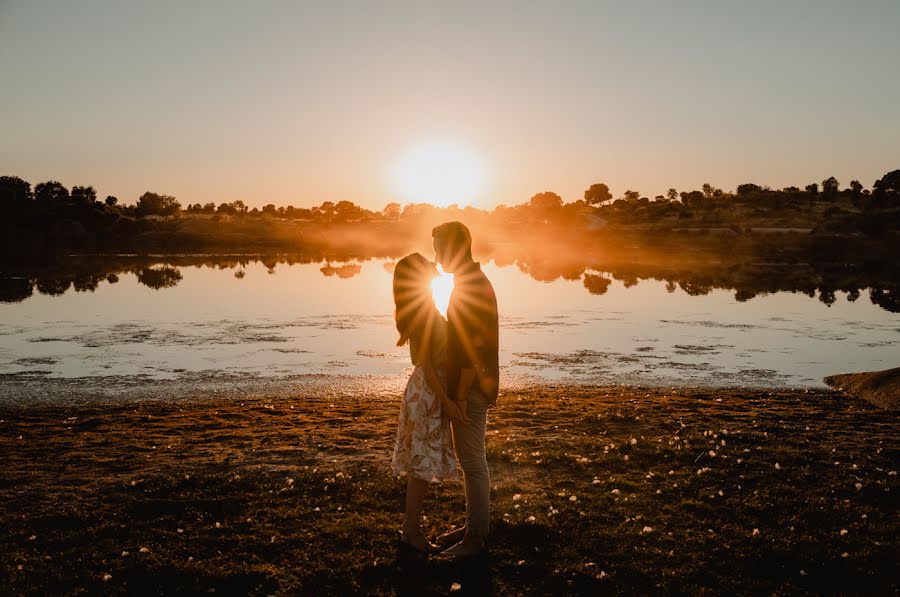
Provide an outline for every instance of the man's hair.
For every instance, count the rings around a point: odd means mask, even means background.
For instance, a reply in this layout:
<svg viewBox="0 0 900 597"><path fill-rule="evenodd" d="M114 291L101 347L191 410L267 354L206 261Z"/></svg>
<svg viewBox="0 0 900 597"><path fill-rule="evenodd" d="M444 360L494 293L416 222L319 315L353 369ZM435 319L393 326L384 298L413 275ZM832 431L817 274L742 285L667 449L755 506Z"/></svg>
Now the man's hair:
<svg viewBox="0 0 900 597"><path fill-rule="evenodd" d="M462 256L471 260L471 245L472 241L470 231L465 225L458 221L452 221L443 223L432 230L432 237L437 240L448 250L453 254Z"/></svg>

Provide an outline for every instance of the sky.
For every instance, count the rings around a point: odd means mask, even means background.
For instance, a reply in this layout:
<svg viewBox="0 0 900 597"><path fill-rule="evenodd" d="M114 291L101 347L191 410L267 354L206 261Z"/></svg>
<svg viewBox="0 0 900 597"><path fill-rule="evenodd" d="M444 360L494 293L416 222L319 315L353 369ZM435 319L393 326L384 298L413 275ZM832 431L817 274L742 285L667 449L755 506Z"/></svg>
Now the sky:
<svg viewBox="0 0 900 597"><path fill-rule="evenodd" d="M669 189L692 190L707 182L730 191L745 181L779 188L837 177L843 186L857 178L868 188L886 172L900 167L900 3L895 0L824 0L569 2L227 2L0 0L0 175L17 175L33 183L54 179L66 185L88 184L129 204L147 190L176 196L182 204L242 200L252 207L267 204L305 206L346 199L373 210L409 198L398 188L396 167L412 149L430 143L452 144L480 160L484 183L459 202L486 208L523 202L537 192L552 191L573 202L593 183L605 182L617 198L630 188L650 198Z"/></svg>

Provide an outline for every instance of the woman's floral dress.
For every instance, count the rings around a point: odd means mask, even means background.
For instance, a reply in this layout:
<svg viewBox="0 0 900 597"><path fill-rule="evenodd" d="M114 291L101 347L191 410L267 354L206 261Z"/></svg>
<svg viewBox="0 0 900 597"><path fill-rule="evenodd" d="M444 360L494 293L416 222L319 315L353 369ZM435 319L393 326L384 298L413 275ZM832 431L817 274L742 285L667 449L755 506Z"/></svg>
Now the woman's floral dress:
<svg viewBox="0 0 900 597"><path fill-rule="evenodd" d="M449 420L442 415L440 400L430 389L422 367L417 365L411 375L406 387L401 405L398 429L392 461L392 468L395 474L407 475L430 482L438 482L457 478L456 466ZM441 325L436 326L432 352L432 362L439 378L444 382L444 365L446 357L446 330L444 321L439 317Z"/></svg>

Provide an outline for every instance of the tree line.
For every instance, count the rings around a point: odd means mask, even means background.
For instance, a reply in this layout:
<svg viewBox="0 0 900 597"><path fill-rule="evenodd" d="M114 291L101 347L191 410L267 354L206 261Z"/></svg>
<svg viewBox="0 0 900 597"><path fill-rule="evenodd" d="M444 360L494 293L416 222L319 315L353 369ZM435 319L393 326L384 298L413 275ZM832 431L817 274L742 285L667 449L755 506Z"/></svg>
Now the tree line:
<svg viewBox="0 0 900 597"><path fill-rule="evenodd" d="M396 202L389 203L380 211L368 210L350 201L326 202L311 208L267 204L261 208L251 208L240 200L216 204L212 202L182 205L174 196L149 191L142 194L133 205L123 205L116 196L108 195L101 201L94 186L73 186L70 190L58 181L47 181L33 185L17 176L0 176L0 210L21 213L38 208L45 216L55 213L72 218L88 210L132 218L169 217L191 215L272 218L321 222L362 222L376 220L406 220L441 211L464 212L482 217L497 216L507 220L525 219L570 223L590 215L613 216L618 212L629 212L641 207L653 207L646 217L668 213L691 214L691 210L742 205L771 209L790 207L804 209L818 203L844 201L860 209L895 208L900 205L900 170L894 170L875 181L870 191L855 179L843 190L835 177L801 187L791 186L779 190L749 182L738 185L734 192L727 192L708 183L697 190L679 191L674 188L651 199L634 190L625 190L621 197L614 198L606 183L595 183L585 190L583 198L567 204L559 194L548 191L537 193L524 203L511 206L502 204L489 211L471 207L461 209L455 205L441 209L426 203L412 203L402 206Z"/></svg>

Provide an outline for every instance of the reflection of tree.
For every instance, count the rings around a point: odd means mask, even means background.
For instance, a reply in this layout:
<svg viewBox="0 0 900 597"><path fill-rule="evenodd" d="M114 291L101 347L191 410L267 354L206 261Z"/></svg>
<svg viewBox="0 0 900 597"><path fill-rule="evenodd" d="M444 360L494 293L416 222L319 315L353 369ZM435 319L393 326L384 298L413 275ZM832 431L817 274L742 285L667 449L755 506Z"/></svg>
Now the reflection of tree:
<svg viewBox="0 0 900 597"><path fill-rule="evenodd" d="M159 289L173 287L182 280L182 275L178 269L166 266L158 267L146 267L140 270L136 273L138 281L142 284L154 289Z"/></svg>
<svg viewBox="0 0 900 597"><path fill-rule="evenodd" d="M62 295L67 291L71 284L71 281L66 279L38 279L36 285L39 293L47 295L56 296Z"/></svg>
<svg viewBox="0 0 900 597"><path fill-rule="evenodd" d="M570 262L555 262L551 260L517 260L517 266L520 271L527 274L536 280L544 282L551 282L556 280L561 277L567 280L574 281L580 279L582 274L587 267L582 264Z"/></svg>
<svg viewBox="0 0 900 597"><path fill-rule="evenodd" d="M629 288L638 285L638 277L633 273L628 273L614 273L613 278L617 280L622 281L625 288Z"/></svg>
<svg viewBox="0 0 900 597"><path fill-rule="evenodd" d="M32 296L33 292L33 283L28 279L23 277L9 278L0 278L0 301L5 302L20 302Z"/></svg>
<svg viewBox="0 0 900 597"><path fill-rule="evenodd" d="M895 286L891 286L886 288L870 288L870 298L872 303L879 306L888 311L894 313L900 312L900 287Z"/></svg>
<svg viewBox="0 0 900 597"><path fill-rule="evenodd" d="M819 300L824 304L830 307L832 305L836 302L836 298L834 289L826 288L821 288L819 291Z"/></svg>
<svg viewBox="0 0 900 597"><path fill-rule="evenodd" d="M83 274L84 275L79 275L74 278L73 283L74 290L78 292L94 292L99 286L99 284L103 277L99 275Z"/></svg>
<svg viewBox="0 0 900 597"><path fill-rule="evenodd" d="M712 289L709 285L704 284L694 281L689 281L685 280L679 284L686 293L691 296L701 296L709 294Z"/></svg>
<svg viewBox="0 0 900 597"><path fill-rule="evenodd" d="M583 283L585 288L593 295L601 295L606 293L610 284L613 281L600 275L585 273Z"/></svg>
<svg viewBox="0 0 900 597"><path fill-rule="evenodd" d="M327 264L319 270L327 277L336 276L343 279L348 279L358 275L361 271L361 266L357 264L351 264L335 267L329 264Z"/></svg>
<svg viewBox="0 0 900 597"><path fill-rule="evenodd" d="M657 280L671 293L681 288L690 296L702 296L716 289L729 290L737 301L747 301L768 293L785 292L800 293L830 305L842 291L849 302L857 301L862 289L868 289L873 304L892 312L900 312L900 293L892 260L881 256L850 266L841 254L828 255L828 261L820 262L810 259L803 263L778 261L778 255L763 255L758 261L725 259L709 262L677 254L631 253L626 256L613 254L602 259L590 254L577 254L546 245L530 246L502 243L491 248L488 254L475 254L484 262L492 258L496 266L504 266L513 257L520 271L538 281L581 280L586 291L597 296L606 293L613 278L628 285L645 280ZM316 253L264 255L174 255L167 257L165 265L146 257L128 256L82 256L25 265L7 264L0 279L0 301L24 300L32 293L60 296L73 286L80 291L94 290L104 279L113 285L123 273L135 273L140 283L153 288L172 287L181 281L181 267L206 267L234 272L257 262L271 269L279 265L316 264L324 276L346 279L359 275L363 257L339 251ZM398 253L371 255L390 275Z"/></svg>

